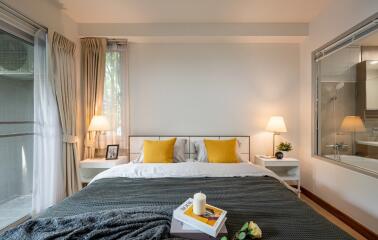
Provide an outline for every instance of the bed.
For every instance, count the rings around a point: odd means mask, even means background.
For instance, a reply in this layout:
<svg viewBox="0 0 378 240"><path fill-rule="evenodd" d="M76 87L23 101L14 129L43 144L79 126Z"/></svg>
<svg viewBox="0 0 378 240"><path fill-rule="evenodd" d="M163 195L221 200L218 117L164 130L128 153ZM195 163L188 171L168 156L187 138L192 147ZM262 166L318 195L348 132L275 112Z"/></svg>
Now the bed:
<svg viewBox="0 0 378 240"><path fill-rule="evenodd" d="M264 239L302 239L354 239L299 200L295 192L291 190L272 172L249 163L250 143L249 137L238 137L239 143L239 153L244 155L242 158L244 162L233 164L214 164L191 161L178 163L162 164L126 164L118 166L101 173L94 178L90 184L79 192L50 208L35 220L48 219L49 224L56 223L57 219L68 221L76 216L89 215L93 221L95 215L102 212L111 211L120 212L138 209L144 212L144 217L154 215L154 221L161 223L163 227L153 231L160 233L156 235L133 235L123 239L162 239L169 238L169 220L173 210L189 197L200 191L206 193L208 203L224 209L228 211L228 218L226 224L230 236L241 228L244 222L252 220L258 224L262 230ZM140 149L140 144L145 139L162 139L166 137L150 137L132 136L130 140L130 160L136 159ZM108 231L100 232L92 229L92 236L87 239L117 239L122 238L119 231L109 231L109 226L115 224L106 224ZM196 154L191 148L192 140L200 137L186 137L188 141L187 152L189 158ZM159 209L163 214L158 216L148 213L150 209ZM37 223L30 223L27 229L31 229ZM156 224L148 228L155 229ZM75 239L75 235L71 235L70 239ZM132 218L128 211L127 218ZM220 140L224 137L214 137ZM80 234L80 230L76 232Z"/></svg>

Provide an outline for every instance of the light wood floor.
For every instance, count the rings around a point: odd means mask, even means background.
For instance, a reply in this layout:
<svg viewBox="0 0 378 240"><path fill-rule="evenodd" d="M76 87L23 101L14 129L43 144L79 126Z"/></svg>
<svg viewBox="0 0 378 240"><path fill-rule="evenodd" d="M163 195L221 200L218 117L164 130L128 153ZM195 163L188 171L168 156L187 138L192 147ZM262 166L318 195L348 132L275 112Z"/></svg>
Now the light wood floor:
<svg viewBox="0 0 378 240"><path fill-rule="evenodd" d="M366 240L366 238L351 228L343 222L330 213L314 202L308 198L303 194L302 193L300 198L303 200L301 201L303 201L311 207L317 212L339 227L356 239L361 240Z"/></svg>

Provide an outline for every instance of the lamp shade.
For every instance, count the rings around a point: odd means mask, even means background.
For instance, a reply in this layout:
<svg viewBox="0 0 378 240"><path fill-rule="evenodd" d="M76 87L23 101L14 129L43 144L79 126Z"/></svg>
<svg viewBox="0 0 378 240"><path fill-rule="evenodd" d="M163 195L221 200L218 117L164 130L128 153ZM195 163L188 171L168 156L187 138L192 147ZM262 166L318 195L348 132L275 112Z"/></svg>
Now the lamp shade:
<svg viewBox="0 0 378 240"><path fill-rule="evenodd" d="M269 121L266 127L266 130L272 132L280 133L287 132L287 130L284 119L282 116L272 116L269 120Z"/></svg>
<svg viewBox="0 0 378 240"><path fill-rule="evenodd" d="M105 115L97 115L92 118L92 119L89 126L88 131L106 131L111 130L111 127L109 122Z"/></svg>
<svg viewBox="0 0 378 240"><path fill-rule="evenodd" d="M362 120L359 116L346 116L343 120L341 124L340 130L344 132L362 132L366 131L366 129Z"/></svg>

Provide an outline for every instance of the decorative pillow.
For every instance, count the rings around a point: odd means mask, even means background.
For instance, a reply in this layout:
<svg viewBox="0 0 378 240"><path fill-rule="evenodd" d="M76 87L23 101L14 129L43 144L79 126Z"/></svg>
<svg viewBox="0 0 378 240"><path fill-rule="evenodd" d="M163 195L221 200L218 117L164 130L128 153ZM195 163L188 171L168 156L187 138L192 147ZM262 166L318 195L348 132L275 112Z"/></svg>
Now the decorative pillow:
<svg viewBox="0 0 378 240"><path fill-rule="evenodd" d="M239 158L237 154L237 141L235 137L234 139L226 140L209 140L205 139L204 142L206 148L208 160L209 163L240 163Z"/></svg>
<svg viewBox="0 0 378 240"><path fill-rule="evenodd" d="M143 152L144 156L143 163L173 163L174 155L174 146L176 141L176 138L164 141L159 141L145 140L143 146Z"/></svg>
<svg viewBox="0 0 378 240"><path fill-rule="evenodd" d="M185 156L185 146L187 142L187 140L185 139L176 139L176 142L174 146L174 162L187 162L188 160ZM134 160L132 160L132 163L143 163L144 157L144 149L142 144L141 151L141 152L138 158Z"/></svg>
<svg viewBox="0 0 378 240"><path fill-rule="evenodd" d="M197 156L195 160L195 161L202 162L208 162L208 157L205 144L204 145L204 140L198 140L193 142L195 150ZM242 159L239 153L238 154L238 150L241 144L238 139L237 141L237 148L236 150L239 161L240 163L242 160ZM215 140L213 141L217 141L219 140Z"/></svg>
<svg viewBox="0 0 378 240"><path fill-rule="evenodd" d="M186 139L176 139L176 142L174 146L174 161L175 163L182 162L187 162L188 160L185 155L185 148L187 141ZM138 158L132 161L134 163L142 163L144 158L144 155L143 144L141 148L141 153Z"/></svg>

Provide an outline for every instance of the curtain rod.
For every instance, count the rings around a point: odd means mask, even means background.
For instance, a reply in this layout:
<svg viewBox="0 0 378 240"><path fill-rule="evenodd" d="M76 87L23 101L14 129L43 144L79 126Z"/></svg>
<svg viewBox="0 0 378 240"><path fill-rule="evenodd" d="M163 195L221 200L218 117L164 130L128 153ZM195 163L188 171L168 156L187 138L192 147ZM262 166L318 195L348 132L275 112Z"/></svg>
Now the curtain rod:
<svg viewBox="0 0 378 240"><path fill-rule="evenodd" d="M129 41L126 39L119 39L113 38L115 39L104 38L106 39L108 43L126 43ZM83 37L79 39L94 38L98 38L98 37ZM100 38L102 37L99 37L99 39Z"/></svg>
<svg viewBox="0 0 378 240"><path fill-rule="evenodd" d="M126 39L107 39L108 43L116 43L125 44L129 41Z"/></svg>
<svg viewBox="0 0 378 240"><path fill-rule="evenodd" d="M0 2L0 9L4 11L4 14L9 14L17 18L13 20L20 20L25 24L37 29L42 29L46 31L48 31L48 28L42 25L30 18L25 15L21 12L13 8L7 4L1 1Z"/></svg>
<svg viewBox="0 0 378 240"><path fill-rule="evenodd" d="M332 54L339 50L340 50L346 46L350 45L361 39L363 37L367 36L371 34L378 29L378 18L375 18L353 32L330 44L322 49L315 52L315 61L317 62Z"/></svg>

